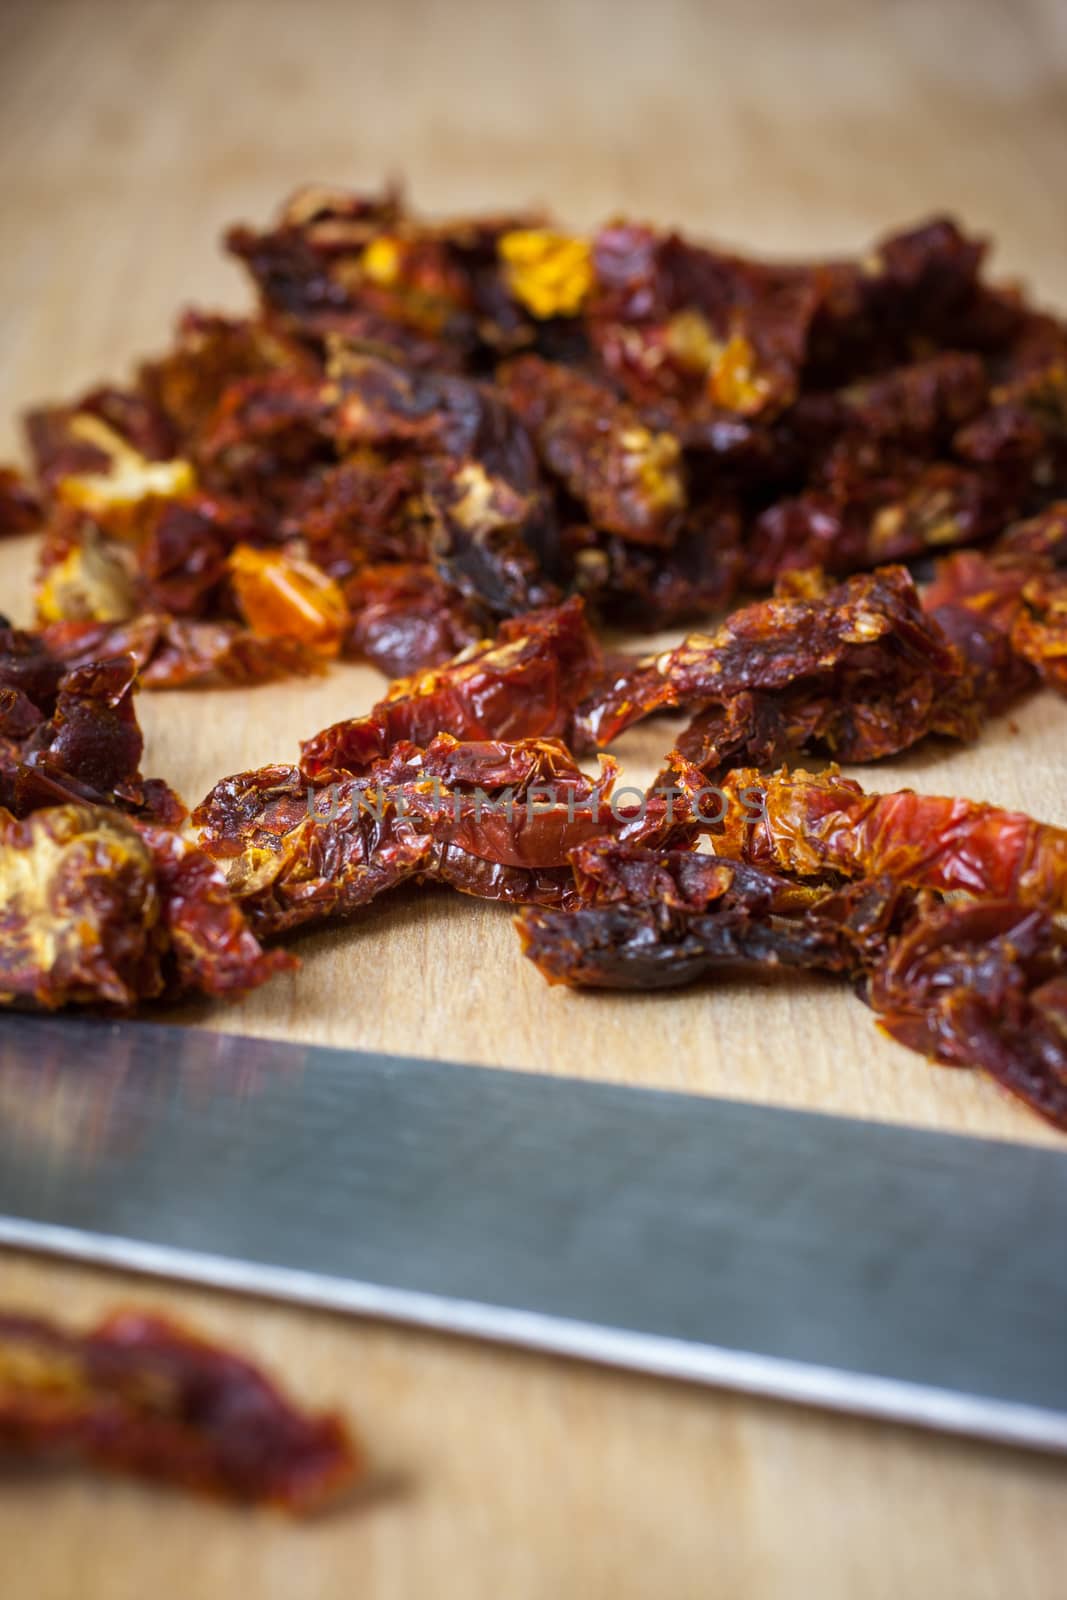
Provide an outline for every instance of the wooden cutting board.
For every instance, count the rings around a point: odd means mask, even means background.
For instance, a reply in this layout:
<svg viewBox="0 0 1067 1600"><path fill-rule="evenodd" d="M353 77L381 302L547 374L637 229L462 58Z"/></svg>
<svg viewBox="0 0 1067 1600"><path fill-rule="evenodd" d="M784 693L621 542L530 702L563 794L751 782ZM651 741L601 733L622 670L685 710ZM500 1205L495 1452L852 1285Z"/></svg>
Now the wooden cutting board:
<svg viewBox="0 0 1067 1600"><path fill-rule="evenodd" d="M227 220L261 217L303 178L369 183L403 172L422 206L438 211L544 200L579 225L618 210L675 221L757 249L853 250L890 225L948 205L1001 240L1000 265L1067 305L1061 159L1067 124L1067 34L1056 6L748 4L364 4L52 4L8 4L0 21L0 354L0 453L18 449L13 414L35 399L65 396L161 344L181 303L243 305L247 292L215 247ZM275 1365L309 1401L342 1402L362 1426L376 1464L374 1492L363 1507L305 1529L123 1485L0 1478L0 1593L12 1600L256 1597L592 1597L1059 1595L1067 1548L1062 1464L359 1322L162 1286L0 1254L0 1300L83 1319L130 1297L174 1308ZM444 894L407 892L350 925L301 939L302 970L234 1006L185 1009L180 1019L200 1026L417 1053L735 1096L1032 1141L1055 1137L977 1076L934 1069L880 1037L864 1007L828 981L768 978L655 997L582 995L549 989L521 957L507 912ZM299 737L373 702L383 682L373 670L347 664L323 679L251 691L141 696L147 771L167 777L193 802L223 773L294 755ZM967 750L932 745L866 774L867 782L984 797L1067 824L1066 708L1042 695ZM32 539L0 546L0 611L29 620ZM627 779L647 781L671 738L662 722L620 742Z"/></svg>

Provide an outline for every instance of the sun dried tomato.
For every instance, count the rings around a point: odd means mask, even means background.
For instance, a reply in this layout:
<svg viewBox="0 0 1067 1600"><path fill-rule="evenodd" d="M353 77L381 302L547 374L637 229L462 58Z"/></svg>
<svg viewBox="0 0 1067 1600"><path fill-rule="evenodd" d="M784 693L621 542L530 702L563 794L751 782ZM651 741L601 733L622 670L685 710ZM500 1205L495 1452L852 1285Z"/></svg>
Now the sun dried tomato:
<svg viewBox="0 0 1067 1600"><path fill-rule="evenodd" d="M150 399L134 390L100 386L69 404L40 407L26 414L25 426L36 473L47 494L55 493L63 480L119 476L120 464L126 466L125 486L133 469L150 474L150 464L168 463L175 455L176 438L166 419Z"/></svg>
<svg viewBox="0 0 1067 1600"><path fill-rule="evenodd" d="M1067 638L1062 618L1065 578L1062 570L1067 564L1067 504L1057 501L1036 517L1010 525L987 551L960 551L938 563L935 580L924 596L925 607L971 663L980 699L994 710L1005 705L1041 677L1053 687L1062 688L1065 678L1060 664Z"/></svg>
<svg viewBox="0 0 1067 1600"><path fill-rule="evenodd" d="M691 841L697 831L684 770L676 792L626 801L613 795L616 767L609 760L595 779L583 773L561 741L550 739L462 742L440 734L423 749L402 740L363 773L315 788L295 768L269 767L222 780L194 813L205 851L230 863L228 882L233 894L260 934L285 932L308 922L349 915L383 892L411 879L440 883L481 898L560 905L576 899L570 857L577 845L606 834L633 841Z"/></svg>
<svg viewBox="0 0 1067 1600"><path fill-rule="evenodd" d="M729 806L716 848L729 857L804 877L839 873L850 877L888 874L902 883L944 891L963 891L981 898L1014 899L1022 905L1059 910L1067 908L1067 831L986 803L958 798L922 795L909 789L887 794L868 793L833 768L821 774L783 771L765 779L755 770L737 769L722 780L727 794L755 791L763 797L763 812L755 819Z"/></svg>
<svg viewBox="0 0 1067 1600"><path fill-rule="evenodd" d="M145 780L138 769L144 744L132 701L137 665L133 655L91 650L79 663L67 663L46 635L0 627L0 806L20 816L39 808L72 800L113 806L137 815L174 824L185 815L177 796L160 780Z"/></svg>
<svg viewBox="0 0 1067 1600"><path fill-rule="evenodd" d="M693 635L675 649L643 661L596 691L578 708L576 727L578 741L606 745L641 717L667 708L698 707L697 721L680 746L689 758L708 771L759 747L761 760L774 760L788 749L818 745L851 760L871 760L905 748L932 731L965 738L977 730L966 663L923 611L913 582L901 567L855 577L815 598L787 598L761 602L735 612L714 635Z"/></svg>
<svg viewBox="0 0 1067 1600"><path fill-rule="evenodd" d="M441 664L481 639L485 622L474 606L443 581L431 565L391 562L361 567L342 586L351 618L344 644L344 654L365 657L390 678L405 676Z"/></svg>
<svg viewBox="0 0 1067 1600"><path fill-rule="evenodd" d="M339 586L312 563L277 551L264 551L239 543L229 554L228 565L238 610L257 638L294 640L325 657L336 656L349 624L348 607Z"/></svg>
<svg viewBox="0 0 1067 1600"><path fill-rule="evenodd" d="M675 233L658 235L653 229L622 223L603 228L592 241L596 288L588 311L592 343L606 370L630 398L664 425L677 429L686 444L714 448L716 421L728 416L746 418L779 411L795 397L818 296L816 279L802 268L774 267L690 243Z"/></svg>
<svg viewBox="0 0 1067 1600"><path fill-rule="evenodd" d="M235 380L225 388L216 407L205 422L197 440L197 463L201 483L211 491L240 499L267 522L285 512L294 496L299 495L308 474L331 465L335 459L332 438L334 408L321 374L286 368Z"/></svg>
<svg viewBox="0 0 1067 1600"><path fill-rule="evenodd" d="M539 224L536 216L489 216L430 225L412 220L395 190L375 198L317 188L298 192L282 210L275 227L259 234L248 228L230 229L226 245L248 265L267 309L305 337L336 336L383 345L422 366L448 367L468 362L485 343L499 349L526 335L530 317L514 294L498 250L508 236L525 233Z"/></svg>
<svg viewBox="0 0 1067 1600"><path fill-rule="evenodd" d="M740 583L743 565L741 508L734 497L726 494L702 500L682 515L671 550L638 547L618 537L600 534L586 523L564 528L561 539L564 562L574 588L611 621L648 631L724 610L733 598Z"/></svg>
<svg viewBox="0 0 1067 1600"><path fill-rule="evenodd" d="M132 653L138 667L139 685L153 689L198 686L249 685L295 675L313 674L324 670L323 656L305 645L288 638L263 639L236 622L214 622L147 614L116 624L71 621L53 624L40 631L49 649L62 659L78 664L118 653Z"/></svg>
<svg viewBox="0 0 1067 1600"><path fill-rule="evenodd" d="M42 509L38 496L20 472L16 468L0 466L0 537L29 530L38 526L42 519Z"/></svg>
<svg viewBox="0 0 1067 1600"><path fill-rule="evenodd" d="M564 367L529 354L505 365L497 375L505 396L531 429L546 468L559 479L598 529L636 543L671 546L677 533L678 514L685 509L687 496L678 441L669 433L652 431L632 407L615 399L609 390Z"/></svg>
<svg viewBox="0 0 1067 1600"><path fill-rule="evenodd" d="M575 707L596 680L601 669L601 653L578 598L559 606L504 621L495 637L464 650L451 661L392 684L388 694L368 715L332 725L301 746L301 769L309 780L319 783L360 772L403 739L422 746L443 731L465 740L541 738L567 735Z"/></svg>
<svg viewBox="0 0 1067 1600"><path fill-rule="evenodd" d="M586 240L543 229L514 229L501 235L497 243L498 254L503 264L505 281L512 294L538 320L561 316L576 316L583 308L593 287L594 277L591 246Z"/></svg>
<svg viewBox="0 0 1067 1600"><path fill-rule="evenodd" d="M333 426L341 451L368 446L417 457L421 463L421 492L429 519L428 553L442 576L463 594L484 604L492 613L505 616L552 600L559 593L541 571L538 555L549 551L555 540L554 512L528 434L513 412L489 386L456 377L425 374L366 356L353 356L335 376L338 400Z"/></svg>
<svg viewBox="0 0 1067 1600"><path fill-rule="evenodd" d="M992 899L934 906L893 945L870 979L869 998L883 1028L899 1042L947 1066L978 1068L1062 1131L1067 1129L1067 939L1050 915L1013 900Z"/></svg>
<svg viewBox="0 0 1067 1600"><path fill-rule="evenodd" d="M21 822L0 808L0 1004L56 1009L66 1005L100 1004L126 1009L141 1001L189 991L222 996L241 994L295 964L284 952L263 952L228 890L222 873L203 852L167 828L140 823L111 809L74 803L38 809Z"/></svg>
<svg viewBox="0 0 1067 1600"><path fill-rule="evenodd" d="M871 476L806 491L798 497L779 500L756 517L745 569L746 582L754 586L768 586L782 570L820 566L839 574L971 543L987 542L1018 512L1018 501L999 476L982 473L952 462L916 463L909 460L894 477Z"/></svg>
<svg viewBox="0 0 1067 1600"><path fill-rule="evenodd" d="M582 905L570 911L528 907L516 921L523 951L549 981L590 987L652 989L685 985L724 969L798 967L858 977L886 952L890 935L902 924L913 898L889 878L838 889L800 886L765 870L701 853L654 851L611 840L596 840L571 855Z"/></svg>
<svg viewBox="0 0 1067 1600"><path fill-rule="evenodd" d="M237 382L279 371L292 371L313 376L319 365L302 345L262 320L228 317L189 309L179 318L173 347L163 355L143 363L138 375L142 389L194 459L200 455L200 437L216 412L228 387Z"/></svg>
<svg viewBox="0 0 1067 1600"><path fill-rule="evenodd" d="M295 1513L315 1510L350 1485L362 1471L360 1452L346 1425L335 1414L310 1414L297 1408L254 1364L158 1315L126 1310L111 1315L86 1334L78 1335L44 1319L8 1313L0 1316L0 1448L18 1458L65 1461L72 1456L90 1467L129 1474L228 1499L274 1505Z"/></svg>
<svg viewBox="0 0 1067 1600"><path fill-rule="evenodd" d="M1011 645L1015 653L1033 666L1044 682L1062 694L1067 694L1067 575L1044 574L1033 578L1022 589L1020 614L1012 628Z"/></svg>
<svg viewBox="0 0 1067 1600"><path fill-rule="evenodd" d="M422 476L417 458L398 459L367 448L345 454L338 463L308 476L292 500L280 528L289 539L303 541L315 562L333 577L344 580L366 562L429 560L429 515L422 503Z"/></svg>

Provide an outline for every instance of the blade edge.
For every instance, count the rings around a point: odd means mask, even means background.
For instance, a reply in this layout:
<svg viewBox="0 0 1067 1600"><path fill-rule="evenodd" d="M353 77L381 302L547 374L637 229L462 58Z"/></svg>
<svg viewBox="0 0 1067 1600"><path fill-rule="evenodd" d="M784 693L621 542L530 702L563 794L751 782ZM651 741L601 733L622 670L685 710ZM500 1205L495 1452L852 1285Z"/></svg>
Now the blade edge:
<svg viewBox="0 0 1067 1600"><path fill-rule="evenodd" d="M257 1263L105 1234L89 1235L73 1228L0 1216L0 1245L104 1267L388 1321L438 1332L755 1396L1000 1444L1067 1455L1067 1415L1020 1403L967 1395L935 1387L632 1330L615 1329L558 1316Z"/></svg>

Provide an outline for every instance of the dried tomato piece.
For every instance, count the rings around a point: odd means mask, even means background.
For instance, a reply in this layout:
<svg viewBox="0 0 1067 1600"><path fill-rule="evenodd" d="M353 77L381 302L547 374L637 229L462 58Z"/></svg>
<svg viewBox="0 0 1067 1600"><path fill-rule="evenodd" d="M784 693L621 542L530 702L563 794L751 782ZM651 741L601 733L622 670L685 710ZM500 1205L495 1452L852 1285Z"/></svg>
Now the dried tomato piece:
<svg viewBox="0 0 1067 1600"><path fill-rule="evenodd" d="M157 617L158 629L150 657L141 672L141 684L152 689L212 686L242 686L273 681L290 676L304 676L322 672L325 666L321 652L291 637L264 638L236 623Z"/></svg>
<svg viewBox="0 0 1067 1600"><path fill-rule="evenodd" d="M536 229L513 229L501 235L497 243L498 254L504 267L504 277L511 294L537 319L577 316L587 301L594 285L594 276L591 245L584 239L540 228Z"/></svg>
<svg viewBox="0 0 1067 1600"><path fill-rule="evenodd" d="M234 380L227 386L197 437L196 460L203 485L216 492L237 497L267 521L287 511L291 499L299 494L306 475L335 462L332 434L333 402L320 373L283 369Z"/></svg>
<svg viewBox="0 0 1067 1600"><path fill-rule="evenodd" d="M657 812L654 820L644 814L643 803L629 811L615 805L611 797L617 770L609 760L595 780L579 770L565 746L557 740L524 741L511 745L498 741L455 747L439 738L428 749L424 768L439 779L431 796L425 802L416 791L407 802L412 814L423 818L438 842L474 857L506 867L533 870L557 869L568 874L569 855L577 845L611 830L661 828L663 813ZM434 761L443 742L451 771L446 775Z"/></svg>
<svg viewBox="0 0 1067 1600"><path fill-rule="evenodd" d="M166 419L147 397L135 391L102 386L65 405L43 406L27 413L24 422L37 477L47 494L52 494L65 479L100 478L118 472L119 465L148 474L150 481L165 483L166 479L153 479L150 464L168 463L174 457L175 437Z"/></svg>
<svg viewBox="0 0 1067 1600"><path fill-rule="evenodd" d="M350 303L350 295L334 270L335 264L357 259L378 232L397 223L404 213L398 193L387 190L380 196L363 196L317 186L298 191L283 207L275 227L259 233L243 225L229 229L225 241L227 249L246 264L266 305L301 325L317 326Z"/></svg>
<svg viewBox="0 0 1067 1600"><path fill-rule="evenodd" d="M947 351L847 386L832 394L805 395L779 429L778 444L790 442L807 485L802 493L776 501L757 517L746 569L751 583L768 584L783 572L815 564L838 574L922 553L926 550L992 536L1021 499L1024 479L1017 471L950 460L955 431L982 407L989 387L984 365L976 354Z"/></svg>
<svg viewBox="0 0 1067 1600"><path fill-rule="evenodd" d="M349 624L348 606L338 585L311 562L277 551L265 551L240 543L229 554L228 565L238 609L255 636L266 639L291 639L326 657L337 655Z"/></svg>
<svg viewBox="0 0 1067 1600"><path fill-rule="evenodd" d="M178 617L201 617L227 614L232 610L227 562L238 545L255 545L267 536L263 525L238 502L201 494L165 503L148 523L136 554L137 613L164 613Z"/></svg>
<svg viewBox="0 0 1067 1600"><path fill-rule="evenodd" d="M873 759L903 749L932 730L962 737L975 731L966 663L922 611L915 585L903 568L887 568L851 579L821 596L769 600L736 611L713 635L692 635L682 645L623 673L580 705L576 719L577 740L605 746L642 716L683 705L706 707L684 748L689 758L711 768L751 746L766 750L761 759L773 759L784 738L820 744L855 760ZM708 737L709 720L713 730L706 755L697 754Z"/></svg>
<svg viewBox="0 0 1067 1600"><path fill-rule="evenodd" d="M731 454L749 424L776 418L807 388L823 391L913 358L918 340L965 348L979 336L1005 338L1013 326L1012 317L976 316L981 301L977 275L984 249L944 219L885 240L859 264L831 262L795 265L770 265L693 244L678 236L622 222L599 231L593 242L597 289L588 312L592 342L605 369L649 419L676 429L687 446Z"/></svg>
<svg viewBox="0 0 1067 1600"><path fill-rule="evenodd" d="M601 837L577 847L570 856L577 890L583 906L630 904L637 906L661 905L680 912L704 912L724 899L758 914L777 912L785 914L803 911L824 896L822 888L794 882L769 872L703 852L682 849L658 850L610 837Z"/></svg>
<svg viewBox="0 0 1067 1600"><path fill-rule="evenodd" d="M472 605L441 579L433 567L426 564L389 562L361 567L343 586L351 620L344 643L345 654L365 657L389 677L405 676L443 663L484 636L484 622Z"/></svg>
<svg viewBox="0 0 1067 1600"><path fill-rule="evenodd" d="M294 958L279 950L263 951L220 870L202 850L167 829L141 825L141 833L151 851L168 952L165 976L168 988L177 993L195 992L217 997L237 997L298 965Z"/></svg>
<svg viewBox="0 0 1067 1600"><path fill-rule="evenodd" d="M339 397L334 422L339 450L368 446L416 456L421 461L421 492L430 521L427 549L440 574L464 595L505 616L551 601L559 593L543 574L537 553L549 551L555 540L553 511L528 434L512 411L489 386L456 377L421 373L366 356L354 356L334 375Z"/></svg>
<svg viewBox="0 0 1067 1600"><path fill-rule="evenodd" d="M241 994L295 964L283 952L263 952L227 888L223 875L204 853L165 828L141 824L110 809L75 803L39 809L20 822L0 808L0 1004L56 1009L62 1006L99 1004L128 1008L140 1001L191 990L212 995Z"/></svg>
<svg viewBox="0 0 1067 1600"><path fill-rule="evenodd" d="M151 849L131 822L117 813L71 805L38 811L21 823L0 808L0 1004L56 1008L64 1005L101 1003L124 1007L162 993L165 941Z"/></svg>
<svg viewBox="0 0 1067 1600"><path fill-rule="evenodd" d="M929 341L960 350L1008 335L1015 321L989 305L978 276L986 251L985 241L965 235L950 217L934 217L916 226L886 236L857 263L826 263L814 268L820 296L810 331L805 373L808 383L820 388L849 381L858 374L891 367L911 357L916 345Z"/></svg>
<svg viewBox="0 0 1067 1600"><path fill-rule="evenodd" d="M956 437L955 448L961 456L985 464L1013 467L1027 484L1029 502L1036 508L1049 498L1067 494L1067 325L1051 317L1030 311L1019 303L1015 328L1002 346L991 353L990 366L995 381L988 409Z"/></svg>
<svg viewBox="0 0 1067 1600"><path fill-rule="evenodd" d="M724 494L691 507L681 518L671 550L645 549L621 538L601 534L581 523L564 529L561 540L564 562L574 588L609 620L648 631L723 610L735 596L743 569L741 508L734 497Z"/></svg>
<svg viewBox="0 0 1067 1600"><path fill-rule="evenodd" d="M485 607L492 615L508 617L559 600L561 590L544 574L538 552L554 547L556 535L550 502L539 488L516 491L504 476L494 476L481 461L468 461L457 470L451 461L436 459L425 464L425 500L433 519L429 550L438 572L464 599Z"/></svg>
<svg viewBox="0 0 1067 1600"><path fill-rule="evenodd" d="M28 637L38 642L38 648L54 663L58 672L117 656L130 655L140 671L149 658L158 638L160 619L151 615L115 623L80 620L68 620L49 624Z"/></svg>
<svg viewBox="0 0 1067 1600"><path fill-rule="evenodd" d="M871 979L868 996L882 1026L895 1040L945 1065L977 1068L1058 1128L1067 1132L1067 940L1050 915L1012 900L993 899L933 906L893 945Z"/></svg>
<svg viewBox="0 0 1067 1600"><path fill-rule="evenodd" d="M0 1448L21 1458L66 1459L72 1455L92 1467L166 1482L201 1493L304 1512L318 1508L356 1480L363 1468L359 1450L346 1425L334 1413L310 1414L295 1407L255 1364L159 1315L124 1309L81 1336L43 1319L9 1313L0 1316Z"/></svg>
<svg viewBox="0 0 1067 1600"><path fill-rule="evenodd" d="M594 238L593 251L597 290L589 310L591 338L602 364L627 395L648 414L679 430L686 444L714 447L717 420L726 416L745 418L778 411L795 397L813 316L819 303L816 279L802 268L774 267L690 243L676 233L660 234L649 228L623 223L603 228Z"/></svg>
<svg viewBox="0 0 1067 1600"><path fill-rule="evenodd" d="M803 887L766 871L701 853L652 851L613 841L597 841L575 851L572 859L583 905L573 910L527 908L516 923L524 952L550 982L602 988L651 989L682 986L727 968L787 966L860 976L880 956L911 905L911 897L889 878L849 886L843 890Z"/></svg>
<svg viewBox="0 0 1067 1600"><path fill-rule="evenodd" d="M560 480L597 528L636 543L669 546L674 542L678 514L685 509L687 499L679 443L670 433L652 431L634 408L616 399L609 390L574 371L529 354L503 366L497 376L507 399L531 429L545 466Z"/></svg>
<svg viewBox="0 0 1067 1600"><path fill-rule="evenodd" d="M259 234L248 228L230 229L226 243L250 268L266 307L304 335L340 335L391 346L420 365L441 367L470 360L482 342L502 347L522 335L527 319L506 285L496 251L501 240L537 224L535 217L485 217L440 224L417 223L408 216L396 192L370 197L317 188L300 192L284 207L275 227Z"/></svg>
<svg viewBox="0 0 1067 1600"><path fill-rule="evenodd" d="M147 688L212 683L250 683L321 670L324 659L337 652L349 624L346 603L336 583L312 563L278 548L256 513L229 499L197 493L171 499L151 498L122 537L110 537L97 517L54 518L45 546L43 579L38 595L38 610L58 648L82 652L94 641L97 654L133 650ZM236 619L246 613L251 627Z"/></svg>
<svg viewBox="0 0 1067 1600"><path fill-rule="evenodd" d="M20 816L40 807L75 800L114 806L141 816L176 824L184 815L184 807L165 783L143 779L138 768L144 744L132 701L138 661L131 655L90 650L81 662L68 664L47 636L0 628L0 805Z"/></svg>
<svg viewBox="0 0 1067 1600"><path fill-rule="evenodd" d="M42 714L25 693L20 689L8 686L0 686L0 739L4 740L2 760L6 766L6 759L9 753L7 746L20 744L43 722Z"/></svg>
<svg viewBox="0 0 1067 1600"><path fill-rule="evenodd" d="M976 353L947 350L859 381L839 390L838 399L842 409L843 436L831 450L820 471L830 480L842 470L850 456L860 455L875 442L906 441L911 449L924 454L936 454L949 445L953 432L977 416L987 401L989 384L984 363Z"/></svg>
<svg viewBox="0 0 1067 1600"><path fill-rule="evenodd" d="M1056 688L1064 678L1059 665L1065 633L1060 618L1064 579L1057 569L1067 564L1067 505L1058 501L1034 518L1011 525L988 551L959 551L938 564L935 580L924 596L925 607L969 659L982 700L995 710L1005 705L1034 683L1037 673Z"/></svg>
<svg viewBox="0 0 1067 1600"><path fill-rule="evenodd" d="M1031 560L1050 563L1055 566L1067 566L1067 500L1058 500L1049 504L1039 514L1008 527L997 541L996 551L1006 559L1010 558L1023 562Z"/></svg>
<svg viewBox="0 0 1067 1600"><path fill-rule="evenodd" d="M103 530L97 518L62 507L50 515L40 553L36 606L37 619L45 626L63 620L121 622L135 615L139 604L134 541L113 538Z"/></svg>
<svg viewBox="0 0 1067 1600"><path fill-rule="evenodd" d="M203 845L214 854L232 858L228 881L232 893L259 933L274 935L305 925L350 915L384 892L411 880L437 877L486 896L524 898L536 892L538 879L547 880L548 892L557 899L571 874L563 867L549 872L482 857L474 860L452 840L461 827L454 796L441 785L429 784L420 770L405 782L393 772L378 771L341 781L325 792L308 789L294 768L268 768L222 780L197 810L193 819L204 828ZM419 753L401 746L404 762Z"/></svg>
<svg viewBox="0 0 1067 1600"><path fill-rule="evenodd" d="M45 624L68 619L119 622L143 613L164 611L184 617L233 612L227 581L227 556L238 543L259 544L270 541L269 532L255 515L235 501L195 492L172 498L148 497L121 531L113 530L109 516L61 509L50 517L42 550L37 601L38 615Z"/></svg>
<svg viewBox="0 0 1067 1600"><path fill-rule="evenodd" d="M37 727L20 752L26 767L22 783L16 782L16 803L24 786L32 789L35 777L55 786L57 799L72 781L71 796L106 803L108 796L120 801L129 797L130 809L136 809L141 785L139 766L144 741L135 714L132 692L137 670L131 657L119 657L72 669L60 681L51 718Z"/></svg>
<svg viewBox="0 0 1067 1600"><path fill-rule="evenodd" d="M943 891L964 891L977 897L1013 899L1022 905L1058 910L1067 908L1067 830L985 803L958 798L921 795L909 789L887 794L868 793L833 768L821 774L783 771L764 779L755 770L737 769L722 780L726 793L754 792L763 796L763 813L755 819L729 806L716 848L729 857L803 877L840 873L851 877L888 875L903 883Z"/></svg>
<svg viewBox="0 0 1067 1600"><path fill-rule="evenodd" d="M85 514L111 538L137 538L147 517L157 510L160 503L194 492L197 474L190 460L174 456L162 458L148 452L165 443L165 437L140 439L142 431L131 423L130 431L144 447L136 447L122 430L97 410L66 408L58 412L29 417L31 443L36 445L39 475L54 505ZM125 409L119 415L126 422Z"/></svg>
<svg viewBox="0 0 1067 1600"><path fill-rule="evenodd" d="M30 701L37 710L30 727L53 712L60 682L66 669L63 659L48 645L47 636L41 633L13 628L0 617L0 687Z"/></svg>
<svg viewBox="0 0 1067 1600"><path fill-rule="evenodd" d="M37 527L42 519L42 509L38 497L20 472L16 468L0 466L0 537L26 531Z"/></svg>
<svg viewBox="0 0 1067 1600"><path fill-rule="evenodd" d="M364 561L377 562L429 559L429 515L422 501L422 477L417 459L394 459L368 448L346 454L340 462L314 473L301 484L281 525L286 537L304 541L311 556L322 569L339 580L350 576Z"/></svg>
<svg viewBox="0 0 1067 1600"><path fill-rule="evenodd" d="M218 686L245 686L290 676L315 674L325 670L322 656L304 644L289 638L263 639L234 621L207 621L146 614L125 622L110 624L72 621L53 624L41 630L41 636L55 656L76 665L121 652L133 655L139 669L139 685L154 689Z"/></svg>
<svg viewBox="0 0 1067 1600"><path fill-rule="evenodd" d="M601 667L600 647L587 622L582 601L575 598L560 606L505 620L495 638L470 647L449 662L393 684L387 696L368 715L334 724L301 745L301 771L313 782L320 783L362 771L403 739L423 746L441 731L463 739L512 739L566 736L574 709L598 677Z"/></svg>
<svg viewBox="0 0 1067 1600"><path fill-rule="evenodd" d="M311 354L299 343L265 321L231 317L189 309L179 319L174 345L164 355L144 363L139 370L140 387L156 410L166 418L174 434L194 457L199 454L199 437L215 413L226 390L236 382L284 370L310 375L318 368Z"/></svg>
<svg viewBox="0 0 1067 1600"><path fill-rule="evenodd" d="M892 475L855 476L775 502L755 519L745 565L746 581L755 587L769 585L784 571L820 566L839 574L965 544L988 542L1020 509L1014 481L951 462L917 463L909 457Z"/></svg>
<svg viewBox="0 0 1067 1600"><path fill-rule="evenodd" d="M222 791L232 785L237 805L261 804L264 810L252 820L249 837L256 840L234 859L227 880L231 891L260 936L276 936L301 926L349 916L383 893L417 877L433 863L433 836L403 816L388 796L379 801L360 780L349 780L321 802L323 810L319 813L295 769L266 769L223 781L195 813L195 820L216 826ZM202 842L211 849L210 833Z"/></svg>
<svg viewBox="0 0 1067 1600"><path fill-rule="evenodd" d="M1062 694L1067 694L1067 575L1044 574L1029 580L1022 590L1020 613L1011 631L1011 648L1035 668L1044 682Z"/></svg>
<svg viewBox="0 0 1067 1600"><path fill-rule="evenodd" d="M1046 569L1040 559L1004 554L995 546L983 551L969 550L958 551L938 562L934 580L924 593L924 607L939 620L953 609L965 610L984 618L1002 634L1009 635L1020 610L1022 591L1029 579Z"/></svg>
<svg viewBox="0 0 1067 1600"><path fill-rule="evenodd" d="M771 769L791 753L839 742L845 732L865 737L851 713L829 689L821 694L740 692L721 705L713 705L697 713L677 740L676 750L711 780L739 764ZM866 700L863 707L882 738L886 728L886 713L893 711L890 699Z"/></svg>
<svg viewBox="0 0 1067 1600"><path fill-rule="evenodd" d="M228 885L259 933L281 933L305 923L350 914L383 892L413 878L440 883L482 898L561 905L576 898L569 858L577 846L604 835L653 843L692 839L699 825L693 815L690 774L680 768L674 793L637 797L633 804L613 795L616 767L608 761L595 779L582 772L563 743L553 739L459 741L441 734L424 749L402 741L365 772L322 787L309 787L294 768L270 767L224 779L194 812L206 851L231 863Z"/></svg>

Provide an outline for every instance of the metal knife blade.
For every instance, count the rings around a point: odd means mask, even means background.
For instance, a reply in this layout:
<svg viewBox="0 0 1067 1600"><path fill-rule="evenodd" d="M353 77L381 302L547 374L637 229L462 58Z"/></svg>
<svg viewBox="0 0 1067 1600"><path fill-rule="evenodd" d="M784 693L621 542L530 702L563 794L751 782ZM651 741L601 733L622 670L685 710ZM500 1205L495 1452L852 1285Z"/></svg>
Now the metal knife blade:
<svg viewBox="0 0 1067 1600"><path fill-rule="evenodd" d="M0 1024L0 1241L127 1268L381 1316L649 1371L1044 1448L1067 1450L1067 1157L1055 1151L650 1090L139 1024L8 1016Z"/></svg>

